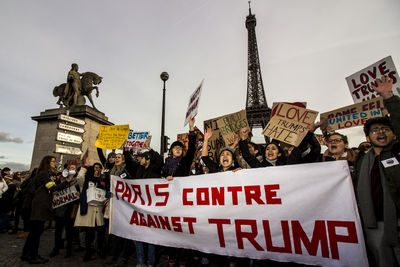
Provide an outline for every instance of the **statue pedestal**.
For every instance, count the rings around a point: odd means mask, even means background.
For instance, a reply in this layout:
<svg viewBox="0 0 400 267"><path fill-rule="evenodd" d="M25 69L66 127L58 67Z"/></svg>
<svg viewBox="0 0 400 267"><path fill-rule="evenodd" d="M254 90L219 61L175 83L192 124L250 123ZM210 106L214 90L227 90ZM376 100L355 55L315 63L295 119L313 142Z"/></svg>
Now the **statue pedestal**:
<svg viewBox="0 0 400 267"><path fill-rule="evenodd" d="M99 130L99 125L113 125L113 123L109 122L105 114L86 105L82 106L77 106L69 108L69 116L77 118L85 121L86 125L78 125L70 124L79 127L84 128L85 132L82 134L58 129L58 125L60 122L65 124L65 122L58 119L58 115L62 114L66 115L67 108L48 109L40 113L40 115L31 117L33 120L38 122L34 146L31 163L31 169L38 167L42 158L47 155L55 156L58 162L60 162L61 154L59 153L55 153L56 145L57 144L73 147L77 147L81 149L84 154L87 149L91 160L91 163L100 162L95 145L94 146ZM79 145L65 142L57 141L57 132L63 132L74 135L81 136L83 140L83 143ZM62 163L73 162L82 156L80 155L75 155L63 154L63 158Z"/></svg>

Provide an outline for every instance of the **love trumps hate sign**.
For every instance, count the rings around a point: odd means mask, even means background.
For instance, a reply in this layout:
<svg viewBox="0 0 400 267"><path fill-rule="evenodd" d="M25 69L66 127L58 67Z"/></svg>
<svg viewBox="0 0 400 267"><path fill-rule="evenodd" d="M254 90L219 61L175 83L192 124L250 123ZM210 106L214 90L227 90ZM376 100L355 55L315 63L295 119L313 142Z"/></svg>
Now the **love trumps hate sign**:
<svg viewBox="0 0 400 267"><path fill-rule="evenodd" d="M308 131L307 126L313 123L318 115L317 111L310 110L297 106L285 103L279 103L272 112L274 115L270 120L267 125L263 130L263 134L269 137L286 143L298 147L306 135Z"/></svg>
<svg viewBox="0 0 400 267"><path fill-rule="evenodd" d="M177 177L169 182L162 179L148 179L126 180L116 176L112 176L112 189L113 195L110 213L110 233L125 238L158 245L184 248L215 254L256 259L271 259L276 261L293 262L321 266L368 266L362 230L347 161L330 162L251 169L234 172L225 172L185 177Z"/></svg>

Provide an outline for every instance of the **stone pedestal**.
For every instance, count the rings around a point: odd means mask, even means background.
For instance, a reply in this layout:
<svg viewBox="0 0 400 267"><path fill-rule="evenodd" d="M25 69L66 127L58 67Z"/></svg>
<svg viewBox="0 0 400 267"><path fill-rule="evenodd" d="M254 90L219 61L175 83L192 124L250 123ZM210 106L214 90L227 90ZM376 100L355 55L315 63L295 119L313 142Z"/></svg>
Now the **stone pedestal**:
<svg viewBox="0 0 400 267"><path fill-rule="evenodd" d="M96 147L94 146L99 130L99 125L113 125L113 123L109 122L105 114L86 105L81 106L77 106L69 108L69 116L77 118L86 122L85 126L70 124L79 127L84 128L85 132L83 134L66 131L57 128L59 123L66 123L58 119L58 115L62 114L66 115L68 109L64 108L50 109L41 112L39 116L33 116L32 119L38 122L34 146L31 163L31 169L38 167L42 158L47 155L54 155L59 163L60 162L61 154L55 153L56 145L57 144L73 147L79 147L84 152L88 149L89 157L92 163L96 162L100 162L98 156ZM70 143L65 143L56 140L57 136L57 132L63 132L75 135L81 136L83 140L83 143L79 145ZM63 154L62 163L72 162L81 157L81 155L73 155Z"/></svg>

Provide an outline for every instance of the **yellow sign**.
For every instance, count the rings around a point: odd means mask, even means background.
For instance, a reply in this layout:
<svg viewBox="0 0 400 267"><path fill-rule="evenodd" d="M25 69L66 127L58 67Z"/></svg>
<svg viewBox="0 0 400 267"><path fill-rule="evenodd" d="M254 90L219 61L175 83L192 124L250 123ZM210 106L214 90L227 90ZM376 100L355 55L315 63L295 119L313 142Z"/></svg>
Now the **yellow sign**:
<svg viewBox="0 0 400 267"><path fill-rule="evenodd" d="M100 125L98 138L95 144L96 147L103 149L119 149L124 143L128 136L130 129L129 130L129 125L116 125L110 126L104 125Z"/></svg>

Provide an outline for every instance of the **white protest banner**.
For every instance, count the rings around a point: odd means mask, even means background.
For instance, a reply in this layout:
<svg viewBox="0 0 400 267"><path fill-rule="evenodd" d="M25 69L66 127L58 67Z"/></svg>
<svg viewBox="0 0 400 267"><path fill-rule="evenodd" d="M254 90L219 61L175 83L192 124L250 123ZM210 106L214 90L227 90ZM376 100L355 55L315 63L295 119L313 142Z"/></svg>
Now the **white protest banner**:
<svg viewBox="0 0 400 267"><path fill-rule="evenodd" d="M113 196L111 205L110 232L121 237L164 246L180 247L209 253L257 259L268 259L284 262L293 262L323 266L368 266L362 229L356 203L352 182L346 160L330 162L241 170L237 172L227 172L176 178L170 182L160 179L125 180L116 176L112 177Z"/></svg>
<svg viewBox="0 0 400 267"><path fill-rule="evenodd" d="M185 117L184 127L185 126L186 126L190 119L190 118L194 118L197 114L198 110L200 96L201 94L201 90L203 83L204 80L203 80L196 90L193 93L190 97L187 111Z"/></svg>
<svg viewBox="0 0 400 267"><path fill-rule="evenodd" d="M130 130L129 134L124 146L135 150L144 149L145 147L145 141L150 137L150 133L149 131L137 132Z"/></svg>
<svg viewBox="0 0 400 267"><path fill-rule="evenodd" d="M372 83L375 84L375 80L383 76L387 76L392 79L394 84L393 89L394 94L400 96L400 79L391 56L388 56L348 77L346 79L350 92L355 103L359 103L379 96L374 90L371 85Z"/></svg>
<svg viewBox="0 0 400 267"><path fill-rule="evenodd" d="M384 106L382 97L378 97L372 99L331 111L320 114L320 118L323 119L323 118L327 119L329 124L332 128L334 130L349 128L357 126L363 126L368 119L375 117L383 117L383 112Z"/></svg>
<svg viewBox="0 0 400 267"><path fill-rule="evenodd" d="M263 134L269 137L286 143L298 147L308 132L307 126L314 122L318 114L318 112L300 107L295 105L283 103L278 103L272 111L270 120L267 125L263 130Z"/></svg>
<svg viewBox="0 0 400 267"><path fill-rule="evenodd" d="M56 192L54 196L53 195L52 205L53 209L60 207L66 204L76 200L79 199L79 196L75 185L72 186L67 188Z"/></svg>

